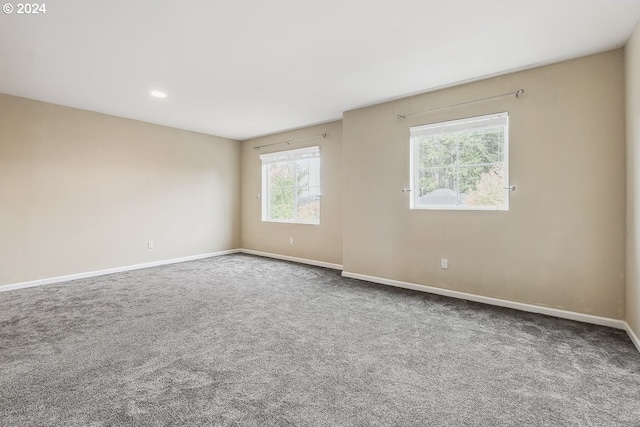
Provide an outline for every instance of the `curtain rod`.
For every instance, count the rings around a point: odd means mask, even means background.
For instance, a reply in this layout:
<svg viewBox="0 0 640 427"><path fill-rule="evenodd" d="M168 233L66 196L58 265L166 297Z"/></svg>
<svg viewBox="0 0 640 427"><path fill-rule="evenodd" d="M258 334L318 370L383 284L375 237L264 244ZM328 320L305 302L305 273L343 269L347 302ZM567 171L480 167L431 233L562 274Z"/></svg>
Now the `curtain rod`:
<svg viewBox="0 0 640 427"><path fill-rule="evenodd" d="M402 115L397 115L397 119L400 120L404 119L418 115L425 114L431 112L454 108L461 106L478 102L496 99L510 96L514 96L518 98L524 94L524 89L519 89L516 91L502 94L483 98L468 101L456 104L451 105L418 112Z"/></svg>
<svg viewBox="0 0 640 427"><path fill-rule="evenodd" d="M290 143L303 141L317 138L321 138L326 139L327 135L327 133L322 133L324 134L307 137L289 140L274 143L253 147L253 148L258 150L262 148L267 147L284 144L290 145Z"/></svg>

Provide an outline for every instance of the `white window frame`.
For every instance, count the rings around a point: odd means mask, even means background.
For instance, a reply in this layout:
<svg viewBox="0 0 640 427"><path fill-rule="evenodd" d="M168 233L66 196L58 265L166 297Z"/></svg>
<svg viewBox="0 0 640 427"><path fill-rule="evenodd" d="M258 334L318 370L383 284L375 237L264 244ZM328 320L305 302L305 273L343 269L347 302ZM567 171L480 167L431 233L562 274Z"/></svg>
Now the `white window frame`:
<svg viewBox="0 0 640 427"><path fill-rule="evenodd" d="M294 176L296 176L296 170L297 164L296 162L306 157L316 157L320 160L320 146L313 146L303 148L269 153L260 155L260 159L262 163L262 191L261 195L262 203L262 222L292 223L299 224L309 224L316 225L320 224L320 216L321 208L318 214L318 218L310 220L297 218L297 210L294 210L296 217L292 219L273 219L269 217L270 212L269 207L271 200L271 195L269 191L269 165L284 161L291 162L294 164ZM295 186L298 184L294 178L294 206L297 206L297 192ZM321 168L318 164L318 181L321 186ZM318 194L318 201L321 202L321 194Z"/></svg>
<svg viewBox="0 0 640 427"><path fill-rule="evenodd" d="M410 127L410 187L411 191L410 204L410 209L429 210L487 210L491 211L500 210L509 210L509 127L509 116L507 111L491 114ZM505 130L504 135L503 159L504 167L504 182L503 189L505 196L503 205L493 206L447 205L429 205L419 204L419 178L420 174L419 155L419 145L415 136L434 135L470 129L479 129L491 126L504 126Z"/></svg>

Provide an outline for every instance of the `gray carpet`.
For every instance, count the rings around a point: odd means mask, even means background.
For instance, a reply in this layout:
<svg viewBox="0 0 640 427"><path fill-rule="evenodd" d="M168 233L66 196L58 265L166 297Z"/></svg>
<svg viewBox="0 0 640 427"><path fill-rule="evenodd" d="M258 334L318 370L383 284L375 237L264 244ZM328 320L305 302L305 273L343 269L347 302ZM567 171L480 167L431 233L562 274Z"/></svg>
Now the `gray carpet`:
<svg viewBox="0 0 640 427"><path fill-rule="evenodd" d="M0 425L5 426L200 426L374 426L640 426L640 355L622 331L342 278L337 271L239 254L20 290L0 293Z"/></svg>

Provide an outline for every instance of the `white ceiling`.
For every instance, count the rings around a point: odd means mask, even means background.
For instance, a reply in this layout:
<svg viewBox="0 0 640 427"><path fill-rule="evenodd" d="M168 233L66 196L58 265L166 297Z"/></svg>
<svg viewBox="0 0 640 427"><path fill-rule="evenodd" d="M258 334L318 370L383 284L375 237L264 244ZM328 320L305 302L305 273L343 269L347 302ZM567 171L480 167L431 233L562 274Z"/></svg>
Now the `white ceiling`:
<svg viewBox="0 0 640 427"><path fill-rule="evenodd" d="M45 15L0 14L0 92L240 140L284 130L340 119L343 111L486 76L600 52L623 46L640 18L640 0L167 0L36 0L47 5ZM148 91L159 88L169 94L165 99L151 98ZM2 0L15 6L23 0Z"/></svg>

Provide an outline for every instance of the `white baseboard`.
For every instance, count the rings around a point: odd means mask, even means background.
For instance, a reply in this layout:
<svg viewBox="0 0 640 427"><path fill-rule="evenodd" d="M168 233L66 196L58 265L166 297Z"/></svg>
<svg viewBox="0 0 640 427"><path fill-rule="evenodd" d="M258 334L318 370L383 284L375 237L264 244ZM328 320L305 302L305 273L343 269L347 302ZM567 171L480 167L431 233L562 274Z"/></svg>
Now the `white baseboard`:
<svg viewBox="0 0 640 427"><path fill-rule="evenodd" d="M271 253L245 249L238 250L243 253L260 256L278 259L295 262L317 266L322 267L339 270L343 270L343 265L308 259Z"/></svg>
<svg viewBox="0 0 640 427"><path fill-rule="evenodd" d="M164 265L177 263L231 254L240 252L239 248L238 249L228 250L184 257L157 261L113 268L55 277L36 280L5 285L0 285L0 292L20 289L62 282L122 272Z"/></svg>
<svg viewBox="0 0 640 427"><path fill-rule="evenodd" d="M505 307L523 311L536 313L598 325L606 326L629 331L625 321L569 311L530 304L517 302L462 292L412 283L393 280L343 271L342 276L387 285L420 291L461 299L497 306Z"/></svg>
<svg viewBox="0 0 640 427"><path fill-rule="evenodd" d="M627 322L625 322L625 328L628 335L638 351L640 352L640 340L638 337Z"/></svg>

